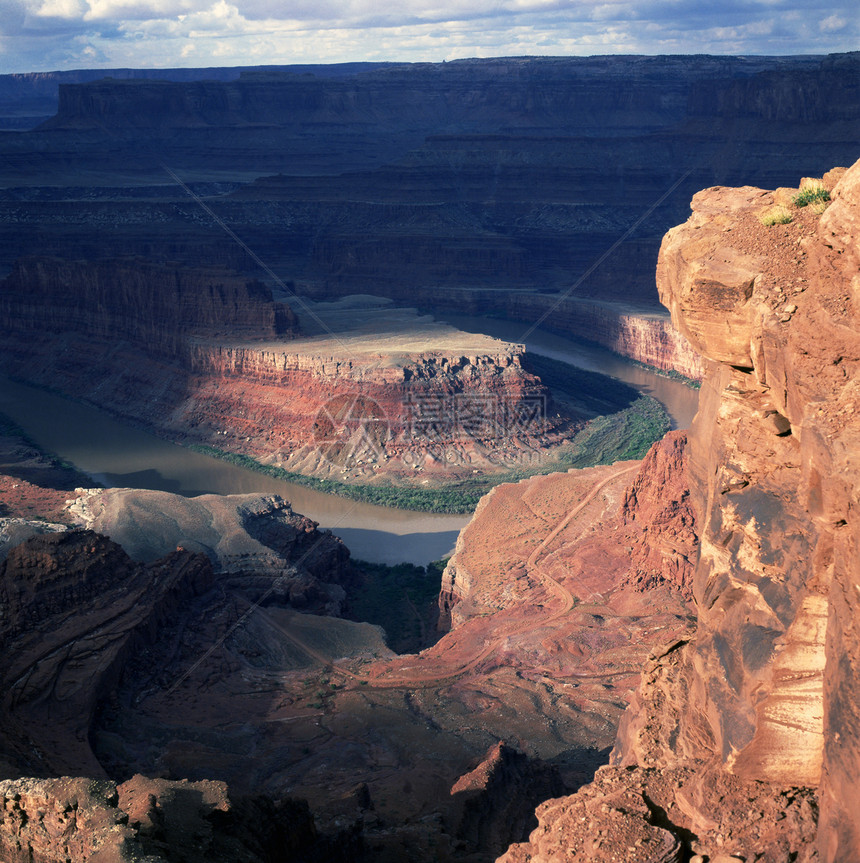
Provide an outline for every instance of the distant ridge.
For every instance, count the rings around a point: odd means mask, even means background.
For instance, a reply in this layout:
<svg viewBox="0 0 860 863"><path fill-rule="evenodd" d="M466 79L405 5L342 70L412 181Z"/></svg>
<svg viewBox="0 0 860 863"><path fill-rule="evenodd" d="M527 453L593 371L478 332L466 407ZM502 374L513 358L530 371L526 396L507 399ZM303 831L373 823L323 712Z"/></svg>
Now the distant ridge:
<svg viewBox="0 0 860 863"><path fill-rule="evenodd" d="M60 84L82 84L109 78L121 80L160 80L176 82L204 81L233 81L245 72L264 72L272 70L330 78L351 76L392 64L355 62L336 64L306 64L265 66L144 69L122 68L13 73L0 75L0 130L23 130L33 128L53 116L57 110Z"/></svg>

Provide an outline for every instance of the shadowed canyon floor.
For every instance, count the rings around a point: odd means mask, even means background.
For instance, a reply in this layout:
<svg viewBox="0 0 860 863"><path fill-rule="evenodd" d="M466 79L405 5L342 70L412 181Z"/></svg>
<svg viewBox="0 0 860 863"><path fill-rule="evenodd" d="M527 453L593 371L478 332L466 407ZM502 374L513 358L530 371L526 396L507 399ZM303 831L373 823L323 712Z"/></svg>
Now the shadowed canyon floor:
<svg viewBox="0 0 860 863"><path fill-rule="evenodd" d="M453 561L460 573L467 568L474 593L467 597L460 580L457 609L471 609L467 618L422 655L392 657L376 629L332 618L296 613L265 600L261 577L216 576L215 587L162 617L158 638L127 659L117 691L100 702L90 736L99 762L118 779L140 772L196 779L205 776L228 780L232 795L263 791L273 796L295 795L309 799L320 828L329 834L359 817L371 859L401 859L407 846L416 859L492 859L515 835L495 821L488 803L462 806L462 793L448 794L454 784L497 740L506 740L557 770L553 794L586 780L614 736L614 730L649 646L686 633L690 616L679 593L666 582L656 589L662 598L659 610L636 588L629 556L619 552L619 542L641 547L650 541L640 525L623 521L632 512L631 483L640 465L633 464L560 474L497 489L473 522ZM683 514L664 539L680 556L692 555L694 539ZM139 509L124 516L131 538L149 534L156 518ZM479 564L490 535L498 553L514 563L517 572L499 571L493 558ZM353 789L364 781L373 807L357 804ZM489 774L514 770L507 755Z"/></svg>

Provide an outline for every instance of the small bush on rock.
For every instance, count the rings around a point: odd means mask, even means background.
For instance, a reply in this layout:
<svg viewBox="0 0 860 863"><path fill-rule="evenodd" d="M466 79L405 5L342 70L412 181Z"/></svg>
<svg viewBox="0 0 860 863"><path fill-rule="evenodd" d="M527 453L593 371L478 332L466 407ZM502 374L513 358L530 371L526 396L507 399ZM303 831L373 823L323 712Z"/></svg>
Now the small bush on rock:
<svg viewBox="0 0 860 863"><path fill-rule="evenodd" d="M789 210L783 206L776 205L764 210L759 216L759 220L763 225L768 226L779 224L786 224L792 222L792 216Z"/></svg>
<svg viewBox="0 0 860 863"><path fill-rule="evenodd" d="M821 181L811 181L802 185L798 193L792 197L793 203L799 208L812 204L818 205L825 204L830 200L830 194ZM823 206L821 209L823 213Z"/></svg>

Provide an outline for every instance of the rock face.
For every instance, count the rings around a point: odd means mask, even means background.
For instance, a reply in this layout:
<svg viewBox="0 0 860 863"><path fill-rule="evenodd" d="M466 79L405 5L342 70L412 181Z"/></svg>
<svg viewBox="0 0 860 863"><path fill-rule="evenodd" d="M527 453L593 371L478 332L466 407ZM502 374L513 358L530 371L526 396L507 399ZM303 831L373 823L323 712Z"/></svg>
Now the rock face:
<svg viewBox="0 0 860 863"><path fill-rule="evenodd" d="M432 64L296 68L243 74L238 80L176 81L108 80L64 85L58 115L42 129L3 138L0 267L38 248L48 255L90 259L136 255L197 266L215 263L259 276L260 261L316 299L370 292L438 310L485 308L502 307L513 293L511 313L531 323L563 295L657 310L653 267L662 233L687 215L687 202L696 188L747 181L774 186L855 158L857 54L793 58L667 57L513 58ZM652 337L633 321L623 321L592 325L595 314L574 305L553 318L557 328L574 324L600 342L652 363ZM98 189L82 185L81 171L101 177ZM242 240L231 242L213 216ZM670 352L663 344L655 353L665 363Z"/></svg>
<svg viewBox="0 0 860 863"><path fill-rule="evenodd" d="M529 824L534 820L534 804L563 793L564 787L557 770L544 762L533 759L501 742L490 749L479 765L458 779L450 790L459 810L454 816L455 824L454 834L489 854L498 855L515 839L527 833Z"/></svg>
<svg viewBox="0 0 860 863"><path fill-rule="evenodd" d="M627 491L620 510L621 523L626 527L634 529L633 537L635 543L631 549L631 568L627 577L630 583L644 591L666 582L673 584L686 599L692 599L692 572L698 553L698 538L695 515L692 508L687 467L688 459L687 432L675 431L669 433L650 449L644 460L640 471Z"/></svg>
<svg viewBox="0 0 860 863"><path fill-rule="evenodd" d="M264 798L231 798L224 783L213 781L190 782L150 779L137 775L122 784L84 778L28 779L0 781L0 854L7 863L180 863L270 863L275 860L344 860L352 845L347 838L339 847L318 840L307 805L289 799L276 804Z"/></svg>
<svg viewBox="0 0 860 863"><path fill-rule="evenodd" d="M40 258L19 260L0 286L0 322L8 333L31 333L37 320L43 331L59 334L73 332L92 340L130 341L151 353L167 358L182 357L189 339L227 337L234 340L288 338L297 332L297 321L289 306L273 302L271 292L260 283L218 269L190 269L138 260L87 262Z"/></svg>
<svg viewBox="0 0 860 863"><path fill-rule="evenodd" d="M674 859L691 852L713 859L808 860L840 861L860 858L855 806L858 790L857 623L860 613L856 455L860 441L855 367L860 360L858 277L860 258L860 164L824 176L832 201L823 213L791 204L797 189L711 188L696 195L689 222L667 233L661 251L657 283L678 327L709 362L699 411L689 438L691 498L700 528L701 549L692 587L699 619L695 638L655 654L619 732L612 762L590 790L544 810L530 845L514 846L502 860L560 860L558 840L584 806L586 833L564 860L605 860L615 847L593 849L612 836L615 799L631 792L641 803L624 807L627 819L639 807L632 830L668 829L667 851L651 856L632 841L626 860ZM764 226L759 217L774 204L789 205L792 223Z"/></svg>
<svg viewBox="0 0 860 863"><path fill-rule="evenodd" d="M127 651L155 636L160 622L177 606L211 587L212 569L205 557L178 551L148 567L134 564L116 544L90 532L73 531L35 536L11 550L0 567L3 645L9 660L5 665L2 708L6 752L13 768L34 775L62 775L70 772L99 778L105 774L90 749L87 733L98 702L118 679ZM86 613L68 615L73 608L87 609Z"/></svg>

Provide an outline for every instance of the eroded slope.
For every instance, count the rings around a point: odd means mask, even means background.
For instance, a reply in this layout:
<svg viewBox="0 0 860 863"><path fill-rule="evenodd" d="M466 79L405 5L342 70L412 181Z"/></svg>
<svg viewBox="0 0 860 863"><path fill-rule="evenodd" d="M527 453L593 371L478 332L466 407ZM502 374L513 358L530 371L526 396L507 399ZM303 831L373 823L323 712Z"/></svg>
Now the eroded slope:
<svg viewBox="0 0 860 863"><path fill-rule="evenodd" d="M504 861L607 860L650 861L687 859L780 861L787 860L852 861L860 856L856 814L858 765L857 714L860 596L857 544L858 361L858 266L860 262L860 162L847 171L835 170L823 178L833 203L799 209L791 203L798 190L708 189L694 197L692 217L664 238L658 273L661 294L677 325L711 363L690 440L691 490L701 533L701 551L693 585L699 625L694 639L653 658L615 744L614 767L602 769L597 783L576 797L541 808L541 824L529 843L509 849ZM759 217L779 203L789 208L791 223L766 226Z"/></svg>

